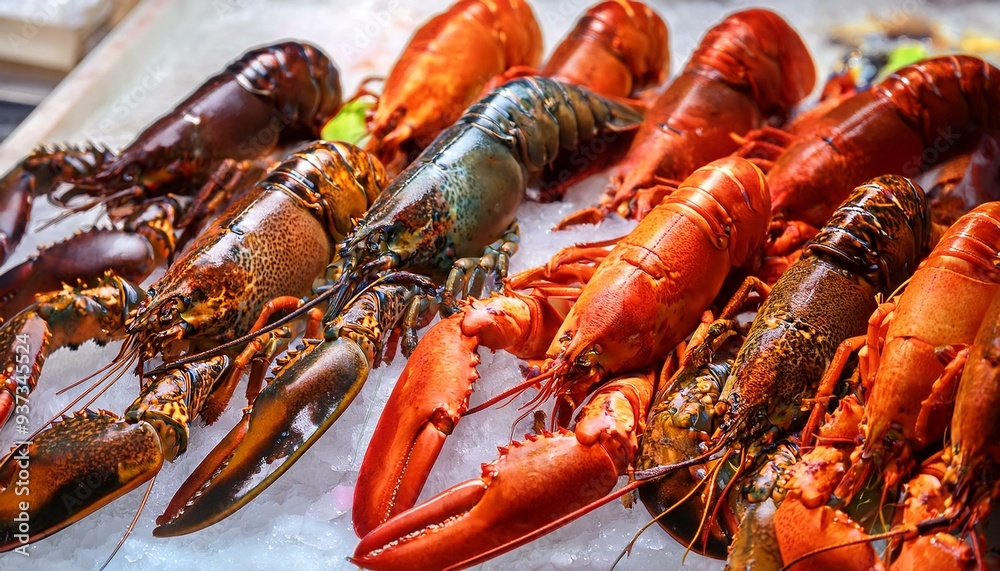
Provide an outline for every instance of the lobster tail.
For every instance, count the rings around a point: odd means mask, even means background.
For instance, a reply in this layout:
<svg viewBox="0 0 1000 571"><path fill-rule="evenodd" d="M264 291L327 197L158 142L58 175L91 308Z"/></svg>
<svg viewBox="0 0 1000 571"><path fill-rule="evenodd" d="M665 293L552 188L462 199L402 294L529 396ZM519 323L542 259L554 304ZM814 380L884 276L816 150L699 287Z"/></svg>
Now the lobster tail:
<svg viewBox="0 0 1000 571"><path fill-rule="evenodd" d="M877 285L881 291L891 292L911 275L916 266L929 252L931 245L931 229L930 210L922 189L907 178L888 174L857 187L851 196L838 208L825 226L803 250L803 257L818 255L836 258L835 263Z"/></svg>
<svg viewBox="0 0 1000 571"><path fill-rule="evenodd" d="M342 101L339 72L325 53L314 45L302 42L289 41L249 51L227 67L227 72L235 76L240 84L251 92L269 100L285 125L296 127L307 138L315 138L323 127L340 109Z"/></svg>
<svg viewBox="0 0 1000 571"><path fill-rule="evenodd" d="M585 85L601 93L612 93L611 89L625 97L642 89L659 85L669 73L668 31L665 23L653 9L642 3L629 0L603 2L589 9L566 38L555 50L540 74L580 85Z"/></svg>
<svg viewBox="0 0 1000 571"><path fill-rule="evenodd" d="M811 92L815 84L816 73L812 58L802 39L786 21L771 11L760 9L748 9L731 15L708 32L690 59L685 71L720 79L732 87L750 91L765 116L785 116L791 107Z"/></svg>

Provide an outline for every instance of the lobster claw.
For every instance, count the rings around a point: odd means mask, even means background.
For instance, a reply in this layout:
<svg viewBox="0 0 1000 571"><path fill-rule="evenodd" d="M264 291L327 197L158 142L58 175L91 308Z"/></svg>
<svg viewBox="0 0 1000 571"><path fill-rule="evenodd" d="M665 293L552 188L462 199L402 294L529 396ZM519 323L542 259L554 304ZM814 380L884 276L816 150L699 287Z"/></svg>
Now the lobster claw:
<svg viewBox="0 0 1000 571"><path fill-rule="evenodd" d="M360 390L368 376L371 366L368 357L360 346L350 339L342 337L328 342L307 340L305 348L292 354L277 375L259 395L238 424L212 451L177 491L163 515L158 518L153 534L159 537L177 536L197 531L229 516L261 493L293 464L344 412Z"/></svg>
<svg viewBox="0 0 1000 571"><path fill-rule="evenodd" d="M484 466L481 478L459 484L382 524L361 540L351 561L366 569L441 569L457 565L468 566L497 554L492 551L503 546L504 552L520 545L517 539L552 521L602 497L612 490L618 480L614 464L602 447L582 445L573 433L561 430L555 434L545 433L542 437L528 436L524 443L513 442L509 448L500 448L500 459Z"/></svg>
<svg viewBox="0 0 1000 571"><path fill-rule="evenodd" d="M475 368L480 362L476 349L481 346L494 350L506 350L522 358L540 358L565 317L566 311L543 299L508 292L505 296L496 296L484 301L472 301L459 313L441 321L429 328L409 359L384 408L361 466L356 484L352 517L356 533L362 537L390 518L412 507L416 502L445 442L466 410L473 385L479 376Z"/></svg>
<svg viewBox="0 0 1000 571"><path fill-rule="evenodd" d="M6 551L50 535L85 517L151 479L159 471L164 459L159 438L154 427L147 422L131 423L105 411L80 411L57 422L34 438L32 442L21 444L0 463L0 551Z"/></svg>
<svg viewBox="0 0 1000 571"><path fill-rule="evenodd" d="M482 477L452 487L424 503L399 514L362 537L351 562L368 569L439 569L471 566L527 543L538 529L570 515L580 515L580 508L607 496L636 455L636 436L644 430L645 411L651 397L655 375L648 371L639 375L621 378L605 386L584 408L573 432L560 429L556 434L529 435L523 443L514 442L508 447L501 447L499 459L483 466Z"/></svg>

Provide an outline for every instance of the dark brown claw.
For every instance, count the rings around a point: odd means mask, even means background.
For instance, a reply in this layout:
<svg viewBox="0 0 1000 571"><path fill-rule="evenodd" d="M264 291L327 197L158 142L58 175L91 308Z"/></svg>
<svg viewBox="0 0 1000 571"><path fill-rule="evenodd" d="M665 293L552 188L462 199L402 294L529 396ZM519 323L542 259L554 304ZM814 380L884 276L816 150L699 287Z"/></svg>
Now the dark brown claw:
<svg viewBox="0 0 1000 571"><path fill-rule="evenodd" d="M0 463L0 551L6 551L50 535L79 520L139 486L156 474L163 462L160 440L152 425L145 423L130 424L105 411L83 411L66 418L36 436L32 443L19 446Z"/></svg>
<svg viewBox="0 0 1000 571"><path fill-rule="evenodd" d="M5 321L35 302L36 295L61 289L63 284L90 283L110 270L119 276L131 282L140 283L151 273L155 266L154 250L148 239L142 235L119 230L108 229L77 235L41 250L38 255L10 269L0 276L0 317Z"/></svg>

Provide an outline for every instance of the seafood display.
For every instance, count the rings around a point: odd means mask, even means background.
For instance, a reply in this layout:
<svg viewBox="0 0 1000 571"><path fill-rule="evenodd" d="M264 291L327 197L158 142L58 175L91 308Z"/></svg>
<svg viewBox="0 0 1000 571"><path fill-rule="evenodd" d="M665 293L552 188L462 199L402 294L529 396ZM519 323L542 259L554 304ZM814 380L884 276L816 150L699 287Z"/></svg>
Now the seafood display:
<svg viewBox="0 0 1000 571"><path fill-rule="evenodd" d="M378 2L327 26L297 13L301 6L185 7L226 28L240 43L202 38L196 22L177 51L212 45L203 65L170 54L170 74L191 66L189 79L134 107L123 127L111 130L87 91L73 113L106 127L55 127L26 148L0 145L0 374L0 441L12 451L0 460L0 561L30 570L58 566L124 568L224 567L248 560L333 568L916 569L930 561L947 570L986 566L996 544L984 530L998 486L994 418L1000 241L999 195L1000 67L977 54L951 53L877 59L887 70L837 71L815 100L816 74L835 60L800 11L772 5L725 10L716 5L610 0L589 5L532 0L462 0L414 6ZM363 144L317 140L342 106L344 93L375 97ZM265 37L242 25L257 14L284 33ZM142 6L134 23L153 28L167 8Z"/></svg>

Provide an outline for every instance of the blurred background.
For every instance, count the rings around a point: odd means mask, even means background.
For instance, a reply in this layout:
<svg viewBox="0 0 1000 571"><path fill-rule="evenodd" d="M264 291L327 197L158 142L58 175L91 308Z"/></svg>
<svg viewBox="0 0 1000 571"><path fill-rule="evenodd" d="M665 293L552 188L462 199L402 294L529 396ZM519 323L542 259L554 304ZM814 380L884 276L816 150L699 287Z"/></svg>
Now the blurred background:
<svg viewBox="0 0 1000 571"><path fill-rule="evenodd" d="M77 64L137 4L139 0L0 0L0 110L0 143L4 140Z"/></svg>

